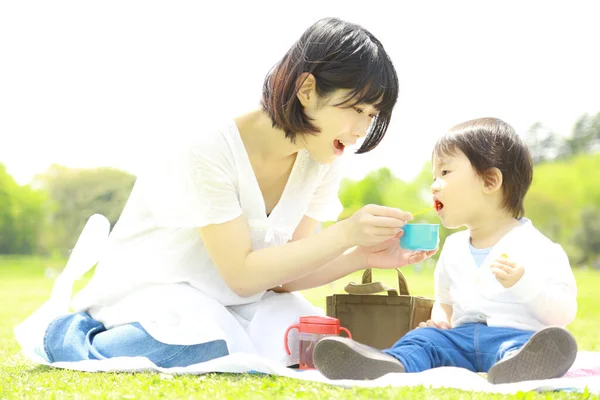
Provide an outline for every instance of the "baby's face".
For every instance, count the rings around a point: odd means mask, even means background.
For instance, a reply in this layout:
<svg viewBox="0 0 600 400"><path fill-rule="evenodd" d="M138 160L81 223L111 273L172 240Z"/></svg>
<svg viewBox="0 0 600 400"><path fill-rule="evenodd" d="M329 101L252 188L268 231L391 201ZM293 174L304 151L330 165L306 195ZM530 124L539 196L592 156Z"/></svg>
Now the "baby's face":
<svg viewBox="0 0 600 400"><path fill-rule="evenodd" d="M484 182L472 166L468 158L461 151L457 150L452 154L435 155L433 159L433 182L431 186L435 207L443 225L448 228L456 228L464 226L470 226L485 208L483 192Z"/></svg>

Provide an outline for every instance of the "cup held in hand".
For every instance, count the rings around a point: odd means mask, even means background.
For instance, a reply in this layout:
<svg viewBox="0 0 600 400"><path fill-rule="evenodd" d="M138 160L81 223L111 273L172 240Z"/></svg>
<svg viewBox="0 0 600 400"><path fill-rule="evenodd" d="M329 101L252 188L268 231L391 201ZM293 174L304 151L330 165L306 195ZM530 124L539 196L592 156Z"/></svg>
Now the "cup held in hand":
<svg viewBox="0 0 600 400"><path fill-rule="evenodd" d="M439 224L430 224L412 223L404 226L404 234L400 240L400 247L407 250L420 251L434 250L438 247L439 241Z"/></svg>

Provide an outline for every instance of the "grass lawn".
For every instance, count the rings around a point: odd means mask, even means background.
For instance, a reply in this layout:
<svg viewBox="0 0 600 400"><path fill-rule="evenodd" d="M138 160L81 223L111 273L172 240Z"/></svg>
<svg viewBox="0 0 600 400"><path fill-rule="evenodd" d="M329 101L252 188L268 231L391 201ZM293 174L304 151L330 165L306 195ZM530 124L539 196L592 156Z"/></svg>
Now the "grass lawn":
<svg viewBox="0 0 600 400"><path fill-rule="evenodd" d="M520 393L514 396L504 396L445 389L430 390L423 387L409 388L348 389L278 377L241 374L212 374L201 376L190 376L166 377L152 373L85 373L52 369L47 367L34 366L21 356L11 329L32 312L48 298L53 282L52 278L63 266L65 262L28 258L0 257L0 398L115 398L124 399L147 398L250 398L254 399L271 398L282 399L286 398L401 399L416 398L433 399L492 399L497 398L542 399L592 398L586 394L554 393L548 394ZM579 287L579 308L577 320L568 327L576 337L581 350L600 350L600 338L597 334L600 324L594 312L600 308L600 297L597 292L600 285L600 272L587 270L576 270L576 276ZM410 267L404 269L412 294L432 296L432 268L421 271ZM326 295L336 292L341 293L342 289L349 280L360 281L360 273L350 278L346 278L329 286L305 292L306 297L316 305L324 307ZM395 271L376 271L374 278L395 286ZM83 285L79 282L76 289Z"/></svg>

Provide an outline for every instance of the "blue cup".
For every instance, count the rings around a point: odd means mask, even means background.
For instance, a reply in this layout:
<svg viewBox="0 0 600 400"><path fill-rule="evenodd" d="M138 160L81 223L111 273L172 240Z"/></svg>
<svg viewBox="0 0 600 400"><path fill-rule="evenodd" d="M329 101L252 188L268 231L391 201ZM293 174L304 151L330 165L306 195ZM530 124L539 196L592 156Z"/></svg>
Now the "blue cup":
<svg viewBox="0 0 600 400"><path fill-rule="evenodd" d="M420 251L432 250L436 249L439 243L439 224L427 224L416 223L404 225L404 234L400 239L400 247L407 250Z"/></svg>

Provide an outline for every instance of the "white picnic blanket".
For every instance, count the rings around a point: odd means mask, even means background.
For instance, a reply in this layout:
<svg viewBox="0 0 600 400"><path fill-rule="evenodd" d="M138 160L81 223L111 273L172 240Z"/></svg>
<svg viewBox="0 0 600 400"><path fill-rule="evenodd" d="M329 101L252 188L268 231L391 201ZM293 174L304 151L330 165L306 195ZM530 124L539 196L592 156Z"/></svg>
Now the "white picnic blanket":
<svg viewBox="0 0 600 400"><path fill-rule="evenodd" d="M54 367L90 372L155 372L164 374L168 378L174 375L187 374L199 375L214 372L237 373L255 372L283 376L290 378L318 382L346 387L358 386L363 387L409 387L423 385L430 388L453 388L481 392L513 394L519 391L551 391L556 390L583 391L587 387L590 393L600 394L600 352L580 352L574 365L564 378L494 385L487 382L484 376L461 368L449 367L437 368L419 373L401 374L389 374L378 379L369 381L351 380L329 380L316 370L301 371L284 367L277 363L255 355L238 353L186 367L168 368L160 368L144 357L125 357L102 360L94 360L74 362L59 362L50 365Z"/></svg>

